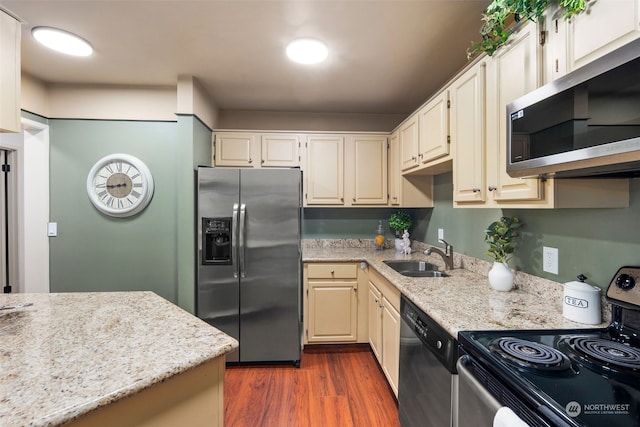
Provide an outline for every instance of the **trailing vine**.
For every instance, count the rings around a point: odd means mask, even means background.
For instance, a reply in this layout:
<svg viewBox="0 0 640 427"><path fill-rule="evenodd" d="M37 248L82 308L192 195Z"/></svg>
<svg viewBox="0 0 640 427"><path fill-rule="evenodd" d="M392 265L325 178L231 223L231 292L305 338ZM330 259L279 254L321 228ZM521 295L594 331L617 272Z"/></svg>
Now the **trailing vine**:
<svg viewBox="0 0 640 427"><path fill-rule="evenodd" d="M552 0L493 0L482 15L482 25L480 29L481 42L473 42L467 52L468 59L481 52L485 52L490 56L500 47L506 43L516 23L528 20L535 22L539 21ZM586 0L557 0L564 18L568 19L574 15L583 12L586 8Z"/></svg>

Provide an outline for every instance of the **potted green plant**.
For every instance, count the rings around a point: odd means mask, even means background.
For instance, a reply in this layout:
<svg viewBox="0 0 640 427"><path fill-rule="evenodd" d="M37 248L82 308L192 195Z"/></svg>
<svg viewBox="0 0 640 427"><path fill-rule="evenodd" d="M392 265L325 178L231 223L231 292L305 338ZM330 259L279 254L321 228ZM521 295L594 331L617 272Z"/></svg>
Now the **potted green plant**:
<svg viewBox="0 0 640 427"><path fill-rule="evenodd" d="M398 210L391 213L389 220L389 225L392 230L394 230L395 237L395 244L396 250L400 251L402 248L402 239L400 238L404 230L409 230L413 223L413 220L411 216L407 211L402 210Z"/></svg>
<svg viewBox="0 0 640 427"><path fill-rule="evenodd" d="M511 217L501 217L498 221L492 222L485 231L485 242L490 246L486 254L494 260L494 264L488 275L490 284L494 289L502 291L509 291L513 286L513 274L507 264L515 250L514 239L518 235L517 230L522 224L518 216Z"/></svg>
<svg viewBox="0 0 640 427"><path fill-rule="evenodd" d="M493 0L482 15L482 25L480 30L481 42L472 42L472 46L468 49L467 54L468 59L481 52L485 52L490 56L500 47L505 44L519 22L531 21L536 22L542 18L544 12L552 1L557 1L560 13L567 19L586 10L587 5L585 0Z"/></svg>

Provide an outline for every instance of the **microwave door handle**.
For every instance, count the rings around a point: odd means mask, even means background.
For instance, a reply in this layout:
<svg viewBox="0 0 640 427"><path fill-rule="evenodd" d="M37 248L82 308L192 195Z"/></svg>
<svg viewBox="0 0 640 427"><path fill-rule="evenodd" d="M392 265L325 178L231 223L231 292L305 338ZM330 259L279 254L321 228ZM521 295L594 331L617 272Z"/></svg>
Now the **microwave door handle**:
<svg viewBox="0 0 640 427"><path fill-rule="evenodd" d="M239 246L240 244L239 253L239 257L240 277L245 279L246 272L245 263L246 241L246 223L245 225L246 217L246 206L243 202L240 207L239 235Z"/></svg>
<svg viewBox="0 0 640 427"><path fill-rule="evenodd" d="M239 207L238 203L233 204L232 222L231 245L231 256L233 271L234 278L238 278L237 258L238 228L239 217L238 212Z"/></svg>

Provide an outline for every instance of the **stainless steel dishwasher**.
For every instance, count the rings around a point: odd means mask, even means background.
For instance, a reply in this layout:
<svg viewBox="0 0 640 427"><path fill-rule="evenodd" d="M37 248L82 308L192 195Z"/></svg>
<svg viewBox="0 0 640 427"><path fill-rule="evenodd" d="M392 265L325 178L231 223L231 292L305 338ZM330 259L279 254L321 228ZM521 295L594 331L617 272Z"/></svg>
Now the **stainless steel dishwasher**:
<svg viewBox="0 0 640 427"><path fill-rule="evenodd" d="M452 426L457 415L457 377L455 369L457 354L457 343L444 329L402 295L401 302L400 362L399 371L399 392L398 397L400 422L403 427L443 427Z"/></svg>

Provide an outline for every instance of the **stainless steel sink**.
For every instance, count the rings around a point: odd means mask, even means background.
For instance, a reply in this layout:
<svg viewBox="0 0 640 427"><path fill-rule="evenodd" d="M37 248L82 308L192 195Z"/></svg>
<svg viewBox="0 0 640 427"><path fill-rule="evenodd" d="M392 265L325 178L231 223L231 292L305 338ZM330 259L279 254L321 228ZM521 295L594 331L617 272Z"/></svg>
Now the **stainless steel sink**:
<svg viewBox="0 0 640 427"><path fill-rule="evenodd" d="M408 271L399 271L399 273L405 276L412 277L431 277L435 278L440 277L448 277L449 275L441 271L434 270L416 271L406 270Z"/></svg>
<svg viewBox="0 0 640 427"><path fill-rule="evenodd" d="M404 276L413 277L449 277L446 273L439 271L437 266L433 264L422 261L384 261L388 266Z"/></svg>

